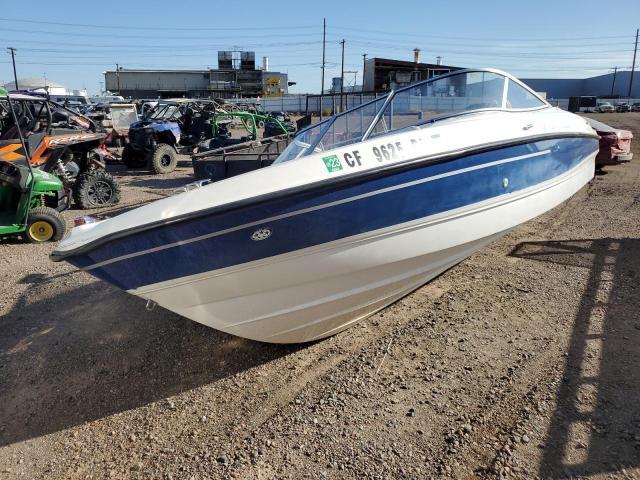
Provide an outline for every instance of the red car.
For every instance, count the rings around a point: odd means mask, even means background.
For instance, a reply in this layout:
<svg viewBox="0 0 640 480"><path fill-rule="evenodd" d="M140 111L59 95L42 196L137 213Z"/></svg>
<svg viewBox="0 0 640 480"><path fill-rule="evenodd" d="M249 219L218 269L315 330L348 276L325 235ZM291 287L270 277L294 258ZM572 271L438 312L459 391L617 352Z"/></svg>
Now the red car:
<svg viewBox="0 0 640 480"><path fill-rule="evenodd" d="M615 128L598 121L585 117L587 121L600 137L599 144L599 151L596 157L596 168L598 169L608 165L616 165L621 163L630 161L634 155L630 152L633 135L631 131Z"/></svg>

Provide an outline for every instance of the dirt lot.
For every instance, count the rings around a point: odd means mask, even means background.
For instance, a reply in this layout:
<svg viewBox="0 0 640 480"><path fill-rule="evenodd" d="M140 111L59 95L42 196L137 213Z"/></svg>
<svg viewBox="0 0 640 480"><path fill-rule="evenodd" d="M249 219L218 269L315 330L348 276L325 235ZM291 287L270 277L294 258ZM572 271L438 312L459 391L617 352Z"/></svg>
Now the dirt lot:
<svg viewBox="0 0 640 480"><path fill-rule="evenodd" d="M279 346L255 343L223 334L158 308L148 312L143 302L62 264L49 263L50 246L27 245L17 242L0 244L3 281L0 296L0 478L118 478L202 479L207 478L495 478L640 478L640 113L597 115L598 120L635 130L635 159L629 164L611 167L567 203L516 230L406 298L337 337L305 346ZM186 166L170 177L154 177L117 172L124 185L122 209L164 195L190 178Z"/></svg>

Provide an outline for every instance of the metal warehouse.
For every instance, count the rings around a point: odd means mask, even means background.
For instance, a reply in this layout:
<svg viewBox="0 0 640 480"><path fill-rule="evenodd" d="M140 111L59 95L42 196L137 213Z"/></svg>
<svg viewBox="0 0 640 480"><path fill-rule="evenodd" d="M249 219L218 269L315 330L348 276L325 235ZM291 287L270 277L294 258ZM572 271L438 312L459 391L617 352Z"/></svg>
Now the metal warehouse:
<svg viewBox="0 0 640 480"><path fill-rule="evenodd" d="M288 93L288 76L284 73L268 71L268 57L263 57L263 69L256 68L254 52L243 52L221 51L218 54L218 69L174 70L155 70L119 68L104 72L106 90L131 98L165 98L180 97L203 98L213 97L220 98L236 98L255 97L265 95L284 95Z"/></svg>
<svg viewBox="0 0 640 480"><path fill-rule="evenodd" d="M363 90L369 92L384 92L436 76L460 69L460 67L448 66L439 64L423 63L419 63L419 50L415 49L415 55L414 62L381 58L372 58L365 61L364 86Z"/></svg>
<svg viewBox="0 0 640 480"><path fill-rule="evenodd" d="M531 79L523 79L521 80L538 92L546 92L547 98L562 99L577 96L624 97L640 98L640 72L635 72L633 77L631 94L629 96L629 84L631 77L631 71L620 71L613 73L580 79L545 79L541 78Z"/></svg>

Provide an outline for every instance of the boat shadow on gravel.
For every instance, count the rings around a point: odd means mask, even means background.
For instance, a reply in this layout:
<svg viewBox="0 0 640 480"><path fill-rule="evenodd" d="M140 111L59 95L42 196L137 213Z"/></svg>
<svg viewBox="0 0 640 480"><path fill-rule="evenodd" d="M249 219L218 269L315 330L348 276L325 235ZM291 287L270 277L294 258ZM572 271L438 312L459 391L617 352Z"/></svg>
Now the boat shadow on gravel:
<svg viewBox="0 0 640 480"><path fill-rule="evenodd" d="M558 390L557 402L545 443L539 473L542 478L560 478L603 474L640 467L640 289L640 239L597 239L535 242L526 242L517 246L510 255L515 257L589 269L589 275L572 329L562 380Z"/></svg>
<svg viewBox="0 0 640 480"><path fill-rule="evenodd" d="M0 319L0 446L6 445L51 433L166 398L184 391L215 382L236 373L293 353L303 347L265 344L230 336L186 319L158 307L152 311L146 310L144 301L97 281L56 294L46 292L54 284L51 279L30 275L21 282L33 285L8 314ZM55 284L68 281L63 278L57 278Z"/></svg>

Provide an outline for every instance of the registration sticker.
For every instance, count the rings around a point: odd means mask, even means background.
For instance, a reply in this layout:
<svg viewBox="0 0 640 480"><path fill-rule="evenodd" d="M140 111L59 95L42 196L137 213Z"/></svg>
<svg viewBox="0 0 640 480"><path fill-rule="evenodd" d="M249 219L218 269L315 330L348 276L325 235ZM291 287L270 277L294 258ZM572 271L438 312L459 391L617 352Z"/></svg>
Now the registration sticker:
<svg viewBox="0 0 640 480"><path fill-rule="evenodd" d="M327 171L331 173L331 172L338 171L343 169L342 165L340 161L336 155L330 155L332 156L323 157L322 159L327 169Z"/></svg>

